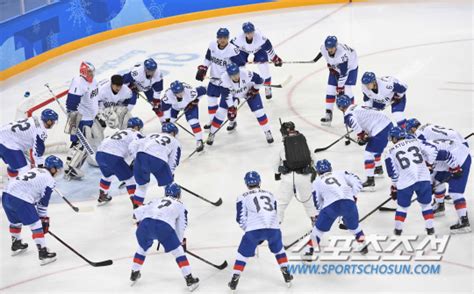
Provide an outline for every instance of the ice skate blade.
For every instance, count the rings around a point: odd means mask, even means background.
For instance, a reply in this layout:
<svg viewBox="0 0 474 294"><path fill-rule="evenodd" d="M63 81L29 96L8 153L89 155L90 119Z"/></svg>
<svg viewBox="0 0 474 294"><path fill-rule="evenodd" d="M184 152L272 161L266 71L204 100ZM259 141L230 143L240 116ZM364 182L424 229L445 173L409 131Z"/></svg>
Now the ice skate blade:
<svg viewBox="0 0 474 294"><path fill-rule="evenodd" d="M364 187L360 190L363 192L375 192L375 187L373 186L369 187Z"/></svg>
<svg viewBox="0 0 474 294"><path fill-rule="evenodd" d="M40 265L43 266L53 262L57 260L57 259L58 258L54 257L52 258L51 258L40 260Z"/></svg>
<svg viewBox="0 0 474 294"><path fill-rule="evenodd" d="M461 234L470 233L472 231L471 228L472 227L465 227L465 228L450 230L450 233L454 235Z"/></svg>
<svg viewBox="0 0 474 294"><path fill-rule="evenodd" d="M195 283L197 284L194 284L190 286L188 286L188 290L191 292L192 292L199 287L199 283Z"/></svg>
<svg viewBox="0 0 474 294"><path fill-rule="evenodd" d="M25 249L21 249L14 251L12 251L11 256L16 256L21 254L25 252L25 250L26 252L28 248L23 248Z"/></svg>

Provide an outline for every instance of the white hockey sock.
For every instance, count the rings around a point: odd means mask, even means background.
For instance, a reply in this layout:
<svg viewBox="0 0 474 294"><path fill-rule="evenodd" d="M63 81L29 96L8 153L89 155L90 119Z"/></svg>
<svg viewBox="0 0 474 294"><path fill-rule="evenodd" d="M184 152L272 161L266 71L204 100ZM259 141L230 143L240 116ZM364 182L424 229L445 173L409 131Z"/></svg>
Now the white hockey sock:
<svg viewBox="0 0 474 294"><path fill-rule="evenodd" d="M233 274L237 274L240 275L243 271L246 265L248 259L249 258L245 257L239 253L237 253L237 254L233 269Z"/></svg>
<svg viewBox="0 0 474 294"><path fill-rule="evenodd" d="M374 175L375 162L375 158L374 153L367 151L365 151L364 156L364 162L365 170L367 177L373 177Z"/></svg>
<svg viewBox="0 0 474 294"><path fill-rule="evenodd" d="M218 97L212 97L208 96L208 107L209 121L212 121L215 115L218 108Z"/></svg>
<svg viewBox="0 0 474 294"><path fill-rule="evenodd" d="M137 205L142 205L144 201L144 197L145 198L148 185L148 183L144 185L137 185L135 192L134 199L134 203L139 204Z"/></svg>
<svg viewBox="0 0 474 294"><path fill-rule="evenodd" d="M11 236L18 240L21 240L21 236L22 224L20 223L16 223L18 224L10 224L9 229Z"/></svg>
<svg viewBox="0 0 474 294"><path fill-rule="evenodd" d="M102 177L100 181L100 190L106 194L107 194L110 188L112 177Z"/></svg>
<svg viewBox="0 0 474 294"><path fill-rule="evenodd" d="M421 204L420 202L420 206L422 210L423 217L425 221L425 227L428 228L433 228L433 220L434 216L433 211L431 204L432 203L425 204Z"/></svg>
<svg viewBox="0 0 474 294"><path fill-rule="evenodd" d="M46 247L46 241L45 243L44 233L41 221L39 220L29 226L32 232L32 237L35 243L41 247L42 248Z"/></svg>
<svg viewBox="0 0 474 294"><path fill-rule="evenodd" d="M140 246L139 246L134 256L133 261L132 267L132 271L137 271L141 270L141 266L142 267L146 257L146 251Z"/></svg>
<svg viewBox="0 0 474 294"><path fill-rule="evenodd" d="M270 126L268 123L268 119L266 114L263 108L255 111L254 110L254 114L259 124L262 128L264 132L270 130Z"/></svg>
<svg viewBox="0 0 474 294"><path fill-rule="evenodd" d="M170 252L175 258L176 262L181 270L183 277L188 276L186 275L191 274L191 268L182 246L180 245L179 247L175 249Z"/></svg>
<svg viewBox="0 0 474 294"><path fill-rule="evenodd" d="M395 215L395 229L402 230L403 228L403 224L405 220L407 215L407 211L408 207L403 207L399 205L398 204Z"/></svg>
<svg viewBox="0 0 474 294"><path fill-rule="evenodd" d="M288 259L284 249L284 247L282 247L282 249L277 253L275 255L276 260L280 267L284 267L288 266Z"/></svg>
<svg viewBox="0 0 474 294"><path fill-rule="evenodd" d="M126 188L129 195L129 196L133 196L135 193L136 189L136 185L133 175L132 177L126 180L125 181Z"/></svg>
<svg viewBox="0 0 474 294"><path fill-rule="evenodd" d="M460 193L450 193L451 197L452 195L454 205L459 218L460 218L467 215L467 210L466 201L462 194Z"/></svg>
<svg viewBox="0 0 474 294"><path fill-rule="evenodd" d="M446 184L444 183L442 184L438 182L435 182L435 186L434 191L435 201L438 203L444 203L444 201L446 190Z"/></svg>

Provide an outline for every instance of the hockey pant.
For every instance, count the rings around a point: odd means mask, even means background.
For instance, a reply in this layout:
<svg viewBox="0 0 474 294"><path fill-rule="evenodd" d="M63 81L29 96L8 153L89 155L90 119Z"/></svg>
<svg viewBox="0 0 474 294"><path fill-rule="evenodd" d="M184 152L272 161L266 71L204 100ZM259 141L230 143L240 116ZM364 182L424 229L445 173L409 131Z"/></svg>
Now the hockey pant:
<svg viewBox="0 0 474 294"><path fill-rule="evenodd" d="M338 82L337 76L329 72L327 89L326 96L326 110L333 110L334 104L336 100L337 93L336 90ZM344 94L351 98L353 104L354 102L354 95L352 91L352 87L356 85L358 72L358 68L351 70L347 73L348 75L344 88Z"/></svg>

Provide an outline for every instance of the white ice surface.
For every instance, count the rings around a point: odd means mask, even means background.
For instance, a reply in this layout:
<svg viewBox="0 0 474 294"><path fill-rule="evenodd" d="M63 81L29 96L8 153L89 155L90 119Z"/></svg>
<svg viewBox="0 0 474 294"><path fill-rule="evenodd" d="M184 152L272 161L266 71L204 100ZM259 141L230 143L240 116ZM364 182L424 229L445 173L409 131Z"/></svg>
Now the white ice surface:
<svg viewBox="0 0 474 294"><path fill-rule="evenodd" d="M432 122L454 128L463 134L472 132L473 104L473 58L472 1L440 1L355 3L350 5L325 5L230 16L155 29L90 46L45 63L2 84L1 102L1 123L13 119L16 103L27 89L34 95L44 92L43 84L49 82L56 90L65 89L71 77L76 74L81 60L89 60L99 69L109 60L115 60L133 50L142 50L128 59L116 62L113 68L100 71L100 77L105 78L130 66L156 52L193 53L200 57L180 64L158 57L159 65L170 73L164 78L166 86L176 78L198 86L194 78L196 68L201 62L208 44L219 27L228 27L233 35L239 32L242 22L250 20L270 38L283 60L307 60L315 57L325 37L331 33L357 50L359 57L359 79L364 71L370 70L380 75L394 75L408 84L407 116L416 116L421 122ZM325 146L345 132L340 113L336 112L333 128L321 127L318 121L323 113L327 71L322 61L314 65L286 65L282 68L271 68L275 84L293 74L293 80L285 89L274 89L274 99L264 102L276 142L268 146L252 113L244 106L238 117L238 131L230 135L224 130L217 135L214 145L203 154L181 163L176 174L176 182L211 199L223 198L223 206L215 208L185 193L184 201L189 211L189 227L186 233L189 249L216 262L227 260L230 265L225 271L218 271L188 256L194 273L202 280L198 292L225 293L237 247L242 234L234 219L234 203L236 196L244 190L243 175L247 170L258 170L263 178L263 187L276 192L279 184L273 180L272 161L280 145L278 118L294 121L298 129L305 134L312 148ZM24 240L31 246L25 255L9 257L10 241L6 216L1 212L0 292L140 292L179 293L187 290L172 256L154 252L148 256L142 271L143 277L133 288L129 287L130 268L136 245L128 196L116 196L110 204L91 213L76 214L56 196L50 207L51 229L80 252L92 260L114 259L113 267L91 268L51 237L47 237L48 246L58 254L58 261L44 267L38 266L37 254L28 228L23 229ZM283 283L274 259L264 245L259 250L259 257L250 259L239 285L240 293L267 293L417 291L473 292L473 238L472 233L453 236L442 261L441 274L432 276L387 276L365 275L296 276L292 288L287 289ZM316 157L329 159L335 169L348 169L363 176L363 150L354 144L346 147L342 142ZM88 169L87 178L78 183L60 183L59 187L79 206L94 206L98 190L99 172ZM300 204L294 200L288 209L282 229L285 244L289 243L311 228ZM377 191L373 193L360 193L358 202L360 214L364 215L388 197L389 179L377 179ZM393 227L393 213L376 213L361 224L366 234L391 234ZM405 227L406 234L424 235L423 222L416 202L409 211ZM159 124L147 105L141 100L133 113L147 121L145 132L158 131ZM457 221L453 205L447 205L447 216L434 220L438 235L449 234L449 225ZM194 150L194 142L190 135L180 132L185 156ZM472 180L466 190L467 207L473 216ZM163 190L151 184L147 199L160 196ZM201 103L201 124L207 121L206 102ZM362 100L359 85L354 90L357 100ZM349 234L334 227L330 234Z"/></svg>

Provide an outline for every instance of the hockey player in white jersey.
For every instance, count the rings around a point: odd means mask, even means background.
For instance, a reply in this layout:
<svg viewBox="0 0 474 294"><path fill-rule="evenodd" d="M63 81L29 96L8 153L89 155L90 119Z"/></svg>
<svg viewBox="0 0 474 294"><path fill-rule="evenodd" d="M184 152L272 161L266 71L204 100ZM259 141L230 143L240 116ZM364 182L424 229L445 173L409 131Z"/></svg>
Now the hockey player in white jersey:
<svg viewBox="0 0 474 294"><path fill-rule="evenodd" d="M180 163L181 151L181 143L177 140L178 128L171 122L162 125L162 133L149 134L145 138L133 141L130 145L130 152L135 159L133 170L135 180L137 185L135 193L133 197L133 202L135 206L139 206L143 205L144 200L150 179L150 174L153 174L158 183L159 187L173 183L175 170Z"/></svg>
<svg viewBox="0 0 474 294"><path fill-rule="evenodd" d="M237 125L236 119L237 113L237 105L240 100L243 103L247 102L248 106L254 114L265 135L268 144L270 144L274 142L267 116L263 107L263 103L259 91L263 84L263 79L257 74L244 68L239 68L238 64L232 63L227 65L226 71L221 78L222 96L219 104L219 108L212 121L210 132L206 144L212 145L217 131L222 125L226 115L229 121L228 131L233 131Z"/></svg>
<svg viewBox="0 0 474 294"><path fill-rule="evenodd" d="M452 155L452 159L455 163L455 168L450 167L445 161L436 161L433 167L434 172L433 179L434 177L433 185L436 186L445 186L440 183L447 183L449 187L448 193L452 198L458 217L458 222L450 227L452 233L465 233L471 231L467 210L467 204L464 195L468 181L470 171L471 161L470 151L469 148L460 142L447 139L437 139L432 141L425 141L432 144L440 150L446 150ZM436 198L433 207L435 215L443 215L445 210L444 203L444 198Z"/></svg>
<svg viewBox="0 0 474 294"><path fill-rule="evenodd" d="M13 178L30 168L24 154L32 150L36 166L41 166L44 160L43 155L45 151L45 141L47 138L47 129L51 129L58 120L58 115L54 110L46 109L41 112L41 118L33 117L9 123L0 127L0 157L7 166L8 177Z"/></svg>
<svg viewBox="0 0 474 294"><path fill-rule="evenodd" d="M325 40L315 61L319 60L323 55L326 60L329 71L327 91L326 94L326 115L321 119L321 123L324 125L330 126L333 116L333 108L336 100L336 96L344 94L350 98L353 105L354 101L354 96L351 88L356 85L358 72L358 59L356 51L345 44L339 42L335 36L328 36Z"/></svg>
<svg viewBox="0 0 474 294"><path fill-rule="evenodd" d="M99 83L99 92L98 96L100 117L105 122L107 126L113 129L126 129L128 121L131 117L131 112L136 103L136 99L129 87L123 85L123 77L120 75L113 75L110 80Z"/></svg>
<svg viewBox="0 0 474 294"><path fill-rule="evenodd" d="M277 211L277 202L273 194L260 188L261 180L260 176L256 171L251 171L246 173L244 180L248 190L237 198L236 207L236 220L240 227L245 232L243 236L237 251L237 257L233 269L233 274L231 280L228 285L231 290L235 290L238 284L241 275L249 258L255 255L255 250L262 242L267 241L269 246L270 251L274 254L283 276L285 283L290 287L293 277L288 271L288 259L283 246L281 233Z"/></svg>
<svg viewBox="0 0 474 294"><path fill-rule="evenodd" d="M165 191L165 197L157 199L145 205L135 209L134 214L138 224L136 236L139 247L134 256L130 281L134 284L141 276L140 272L146 257L147 252L156 239L164 248L166 253L171 253L175 258L176 262L180 269L185 280L187 286L190 291L195 290L199 285L199 279L194 277L191 272L191 268L185 253L186 247L184 235L188 220L187 215L188 213L184 205L181 201L181 191L180 186L174 183L166 186Z"/></svg>
<svg viewBox="0 0 474 294"><path fill-rule="evenodd" d="M430 140L430 141L442 139L443 140L445 139L454 141L459 142L469 147L469 145L467 141L460 133L455 130L438 125L433 124L429 123L422 125L419 120L415 118L407 119L406 126L407 133L411 134L421 140Z"/></svg>
<svg viewBox="0 0 474 294"><path fill-rule="evenodd" d="M469 147L467 140L458 132L450 128L447 128L436 124L427 123L423 125L415 118L407 119L406 125L406 129L407 133L413 135L417 138L421 140L428 140L432 141L437 140L450 140L464 144L467 147ZM444 202L451 195L446 195L446 183L439 183L435 185L434 190L435 201L439 204Z"/></svg>
<svg viewBox="0 0 474 294"><path fill-rule="evenodd" d="M79 179L84 176L83 172L80 170L87 156L87 153L76 135L77 128L83 133L86 139L92 138L92 133L91 129L98 112L98 85L95 78L95 67L89 62L83 61L80 67L80 75L73 78L69 90L66 102L66 107L68 114L68 119L64 133L70 134L71 145L66 160L65 177L68 179Z"/></svg>
<svg viewBox="0 0 474 294"><path fill-rule="evenodd" d="M204 81L209 67L210 67L210 81L207 88L208 104L209 124L204 125L204 129L210 129L212 121L217 111L222 89L221 86L221 76L225 73L227 64L234 63L240 66L244 66L246 62L240 55L239 49L233 44L229 42L229 30L225 28L220 28L217 32L217 42L215 41L211 42L206 53L203 64L198 66L198 70L196 74L196 80L200 81Z"/></svg>
<svg viewBox="0 0 474 294"><path fill-rule="evenodd" d="M256 30L254 25L250 22L246 22L242 26L243 33L231 40L231 43L237 46L240 50L240 54L245 61L248 62L248 58L250 54L253 54L253 62L256 63L259 69L260 76L264 79L265 93L267 99L272 99L272 88L268 85L271 85L271 76L268 62L271 60L276 67L281 67L283 63L282 59L276 54L272 45L269 39L263 35L260 31Z"/></svg>
<svg viewBox="0 0 474 294"><path fill-rule="evenodd" d="M281 181L278 192L278 214L280 223L283 223L285 211L293 197L304 206L307 215L311 222L312 227L317 216L317 212L313 204L311 184L314 173L313 167L313 160L305 136L295 129L295 124L290 121L281 124L280 130L283 140L283 147L279 150L274 164L275 178L276 181Z"/></svg>
<svg viewBox="0 0 474 294"><path fill-rule="evenodd" d="M437 161L445 161L454 172L460 169L450 152L446 150L438 149L433 145L407 136L405 129L397 126L392 128L389 133L390 140L394 145L390 147L386 156L385 163L388 175L392 180L391 195L398 205L395 216L395 227L394 231L395 235L401 235L409 206L410 206L413 193L416 193L417 199L420 205L425 222L425 227L428 235L434 235L433 217L434 217L431 201L432 189L430 171L428 167L433 165Z"/></svg>
<svg viewBox="0 0 474 294"><path fill-rule="evenodd" d="M407 85L395 78L390 76L377 77L373 72L365 72L362 77L361 81L362 83L363 101L366 106L373 107L377 109L384 110L387 106L391 105L391 112L398 126L405 127L406 117L404 116L404 112L406 104L406 97Z"/></svg>
<svg viewBox="0 0 474 294"><path fill-rule="evenodd" d="M112 198L108 194L109 189L114 175L122 182L125 182L126 189L132 202L136 187L135 181L133 175L133 168L126 162L130 157L129 145L130 145L132 141L145 137L139 132L143 127L143 121L137 117L133 117L128 120L127 129L115 132L112 136L105 138L98 148L96 155L96 160L103 176L100 180L100 188L98 200L98 204L101 205L108 203Z"/></svg>
<svg viewBox="0 0 474 294"><path fill-rule="evenodd" d="M136 64L128 73L123 75L123 82L133 91L133 97L131 102L136 101L138 95L142 92L145 94L146 98L151 105L153 110L158 117L162 120L163 114L161 110L160 101L161 93L163 89L163 75L158 68L158 65L154 59L150 58L141 63Z"/></svg>
<svg viewBox="0 0 474 294"><path fill-rule="evenodd" d="M311 233L311 241L309 250L307 255L312 255L314 250L312 246L319 245L324 233L328 232L336 219L341 216L345 225L354 235L357 243L356 250L363 254L367 254L368 251L365 242L365 235L359 225L359 215L355 200L362 187L362 184L359 178L353 174L346 171L332 171L332 166L328 160L324 159L318 161L315 166L318 176L312 184L313 201L314 205L320 212L313 229Z"/></svg>
<svg viewBox="0 0 474 294"><path fill-rule="evenodd" d="M164 118L165 122L175 122L180 111L184 111L184 114L194 134L196 142L196 151L201 152L204 148L202 130L199 121L199 102L202 96L206 94L206 88L201 86L194 88L187 84L179 81L174 81L166 91L162 99L162 110L164 113Z"/></svg>
<svg viewBox="0 0 474 294"><path fill-rule="evenodd" d="M49 219L47 211L51 195L56 184L54 177L60 175L63 167L63 163L58 157L51 155L46 158L44 162L44 166L40 168L34 168L20 175L8 183L2 194L2 205L5 213L10 224L9 228L12 240L11 250L13 255L17 255L28 249L28 244L22 242L21 234L22 226L29 226L32 232L32 237L38 249L40 264L43 265L50 263L56 260L56 253L50 252L47 247L44 235L48 233L49 225Z"/></svg>
<svg viewBox="0 0 474 294"><path fill-rule="evenodd" d="M363 187L368 190L374 190L375 184L374 175L382 176L383 172L381 158L382 153L388 143L388 134L392 126L392 122L383 112L371 107L355 105L351 105L351 99L346 95L341 95L337 97L337 107L344 112L344 124L356 132L358 145L365 146L364 164L367 180L363 183Z"/></svg>

